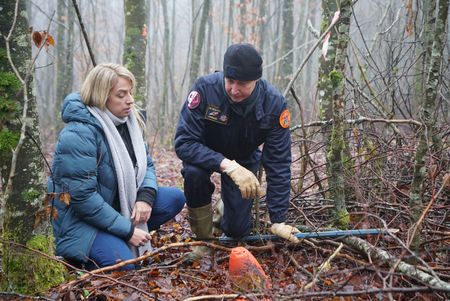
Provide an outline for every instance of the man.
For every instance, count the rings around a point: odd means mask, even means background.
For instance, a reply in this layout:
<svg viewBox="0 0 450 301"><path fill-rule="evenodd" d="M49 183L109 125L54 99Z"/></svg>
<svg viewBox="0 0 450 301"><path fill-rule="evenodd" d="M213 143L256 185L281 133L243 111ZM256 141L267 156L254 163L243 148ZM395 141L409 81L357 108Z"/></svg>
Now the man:
<svg viewBox="0 0 450 301"><path fill-rule="evenodd" d="M261 191L260 184L255 176L261 160L267 175L267 190L266 199L272 225L271 232L297 243L298 239L293 235L299 231L295 228L284 224L288 211L290 188L291 141L289 127L290 115L283 97L277 90L262 78L262 57L251 44L236 44L230 46L224 55L223 72L217 72L200 78L196 81L183 106L175 137L175 149L178 156L183 162L184 189L187 203L191 229L198 239L212 238L212 216L211 197L215 187L210 178L213 171L221 173L221 192L224 205L224 213L220 225L225 235L238 238L248 235L251 229L251 210L254 197L258 197ZM192 254L198 258L209 253L208 247L197 247ZM258 147L263 144L262 152Z"/></svg>

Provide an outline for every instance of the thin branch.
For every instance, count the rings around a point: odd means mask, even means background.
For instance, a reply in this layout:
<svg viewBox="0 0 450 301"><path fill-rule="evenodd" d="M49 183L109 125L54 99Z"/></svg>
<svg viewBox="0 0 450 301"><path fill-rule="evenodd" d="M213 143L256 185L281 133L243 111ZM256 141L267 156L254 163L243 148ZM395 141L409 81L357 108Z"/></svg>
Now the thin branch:
<svg viewBox="0 0 450 301"><path fill-rule="evenodd" d="M292 78L285 89L283 93L283 97L286 97L291 87L303 68L306 64L316 49L320 44L329 31L331 31L337 22L338 22L339 18L336 18L328 27L319 38L312 48L311 48L309 52L294 74Z"/></svg>
<svg viewBox="0 0 450 301"><path fill-rule="evenodd" d="M306 284L301 290L302 291L310 289L317 281L322 273L324 271L328 269L329 269L331 261L334 259L343 247L343 245L341 242L340 245L338 247L330 257L324 262L320 265L319 269L310 283Z"/></svg>
<svg viewBox="0 0 450 301"><path fill-rule="evenodd" d="M120 263L110 266L105 267L90 271L89 273L84 275L80 277L76 280L70 282L65 286L69 287L73 285L74 283L85 280L90 277L94 275L112 271L120 268L127 265L137 263L151 257L168 249L173 248L185 247L200 246L206 246L210 248L218 249L223 251L230 252L232 249L215 244L207 242L201 241L192 242L174 243L166 245L151 252L148 252L138 257L129 260L121 261Z"/></svg>
<svg viewBox="0 0 450 301"><path fill-rule="evenodd" d="M376 123L399 124L413 124L421 128L422 124L422 123L418 121L411 119L388 119L376 118L360 117L356 119L349 119L344 121L345 123L353 125L356 124L360 124L366 122ZM314 121L307 124L302 125L300 124L290 128L291 132L300 129L304 127L325 126L330 125L334 122L331 118L330 120L320 121Z"/></svg>
<svg viewBox="0 0 450 301"><path fill-rule="evenodd" d="M19 72L16 68L11 56L9 43L13 32L15 28L15 25L17 21L19 0L16 0L15 8L14 11L13 22L9 31L8 36L5 37L6 48L8 60L14 73L16 74L16 76L21 83L23 85L24 85L24 81Z"/></svg>
<svg viewBox="0 0 450 301"><path fill-rule="evenodd" d="M76 1L77 0L72 0L73 5L75 9L77 16L83 35L89 53L93 66L96 66L96 63L94 55L90 45L87 33L85 29L84 25L80 12L78 5Z"/></svg>
<svg viewBox="0 0 450 301"><path fill-rule="evenodd" d="M416 223L415 223L411 233L407 242L407 247L409 248L415 236L417 231L428 213L432 206L435 202L438 196L439 196L446 186L450 184L450 179L447 177L445 181L442 184L442 185L436 194L433 195L427 206Z"/></svg>
<svg viewBox="0 0 450 301"><path fill-rule="evenodd" d="M411 287L407 288L397 287L392 287L390 288L370 289L354 291L331 291L311 292L286 296L287 295L277 295L274 297L284 300L296 300L308 298L313 297L338 297L366 295L377 295L385 293L400 293L407 294L405 293L424 292L450 292L450 290L444 289L439 289L427 287ZM237 298L241 296L252 297L256 297L263 296L263 294L225 294L221 295L206 295L187 298L182 300L187 301L212 300L224 300L233 299Z"/></svg>

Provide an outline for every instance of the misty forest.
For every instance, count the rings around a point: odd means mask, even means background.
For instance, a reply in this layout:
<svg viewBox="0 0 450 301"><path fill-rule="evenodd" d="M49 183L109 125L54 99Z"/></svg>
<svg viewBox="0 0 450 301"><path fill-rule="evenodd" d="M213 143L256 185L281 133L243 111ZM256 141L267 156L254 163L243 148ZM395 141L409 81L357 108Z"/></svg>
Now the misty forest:
<svg viewBox="0 0 450 301"><path fill-rule="evenodd" d="M0 0L0 7L0 298L7 300L386 300L448 300L450 293L450 95L448 0L96 0ZM151 233L153 250L136 259L141 269L125 272L113 267L89 271L73 266L55 254L51 220L55 218L54 202L69 202L62 194L57 200L47 188L47 178L52 176L51 163L58 134L64 126L61 116L61 106L66 95L79 90L88 72L98 63L111 62L125 65L136 77L135 103L146 112L146 142L155 164L159 184L183 189L182 166L173 149L173 140L180 111L193 84L198 77L221 70L225 50L233 43L251 43L263 56L263 77L275 86L285 98L291 113L292 169L288 222L304 233L334 232L335 236L302 238L297 244L277 239L262 239L268 233L268 217L265 195L255 200L252 211L254 240L228 241L218 238L207 241L194 240L184 208L173 220ZM235 246L244 246L256 257L266 275L263 282L256 271L234 282L229 273L229 253ZM210 246L215 254L191 265L179 260L194 246ZM212 204L220 199L220 174L214 173L211 180L217 184ZM264 168L259 168L258 177L264 188L266 182ZM377 230L363 236L363 230Z"/></svg>

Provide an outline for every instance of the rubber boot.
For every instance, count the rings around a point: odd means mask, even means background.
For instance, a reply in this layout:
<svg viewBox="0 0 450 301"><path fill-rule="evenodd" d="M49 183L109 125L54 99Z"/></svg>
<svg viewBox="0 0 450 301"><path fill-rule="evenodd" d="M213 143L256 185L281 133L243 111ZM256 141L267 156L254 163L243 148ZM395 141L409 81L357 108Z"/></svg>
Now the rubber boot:
<svg viewBox="0 0 450 301"><path fill-rule="evenodd" d="M204 206L196 208L189 208L188 206L189 221L191 229L197 240L207 239L213 237L212 232L212 207L211 203ZM211 255L212 251L209 247L203 246L196 246L192 248L192 252L187 256L186 261L192 262L200 260L202 257Z"/></svg>

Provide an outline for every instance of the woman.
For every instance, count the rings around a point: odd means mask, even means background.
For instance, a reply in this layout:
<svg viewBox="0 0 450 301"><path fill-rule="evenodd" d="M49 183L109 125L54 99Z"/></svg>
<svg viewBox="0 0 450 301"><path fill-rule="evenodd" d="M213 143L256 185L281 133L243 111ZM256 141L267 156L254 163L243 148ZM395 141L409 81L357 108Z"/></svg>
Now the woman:
<svg viewBox="0 0 450 301"><path fill-rule="evenodd" d="M62 120L68 124L60 133L53 159L53 178L49 182L49 190L64 196L54 199L53 203L58 210L58 217L52 221L56 246L56 253L75 264L84 264L87 269L108 266L140 255L151 248L149 230L154 230L180 212L185 202L184 194L179 189L158 187L154 167L143 140L144 123L134 104L133 93L135 86L135 79L132 73L123 66L109 63L99 65L92 69L83 84L80 93L72 93L65 98L62 110ZM133 269L134 265L128 265L124 269Z"/></svg>

